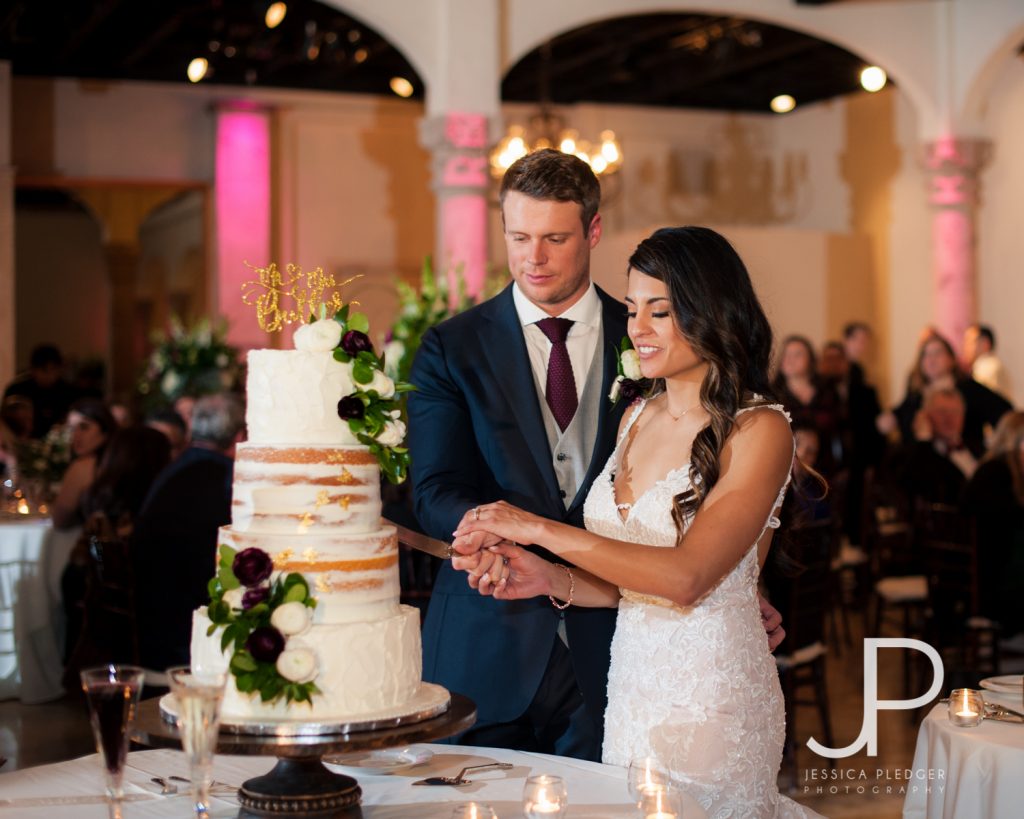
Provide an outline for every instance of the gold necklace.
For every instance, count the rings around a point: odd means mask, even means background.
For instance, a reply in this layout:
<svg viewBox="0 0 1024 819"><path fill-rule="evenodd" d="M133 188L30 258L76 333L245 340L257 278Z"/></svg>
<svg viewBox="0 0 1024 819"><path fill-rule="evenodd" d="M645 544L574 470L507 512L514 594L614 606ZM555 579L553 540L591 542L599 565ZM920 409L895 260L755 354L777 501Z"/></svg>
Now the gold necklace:
<svg viewBox="0 0 1024 819"><path fill-rule="evenodd" d="M666 398L665 411L674 422L681 420L684 417L691 411L700 406L700 402L683 411L679 416L675 415L669 410L668 405L667 396Z"/></svg>

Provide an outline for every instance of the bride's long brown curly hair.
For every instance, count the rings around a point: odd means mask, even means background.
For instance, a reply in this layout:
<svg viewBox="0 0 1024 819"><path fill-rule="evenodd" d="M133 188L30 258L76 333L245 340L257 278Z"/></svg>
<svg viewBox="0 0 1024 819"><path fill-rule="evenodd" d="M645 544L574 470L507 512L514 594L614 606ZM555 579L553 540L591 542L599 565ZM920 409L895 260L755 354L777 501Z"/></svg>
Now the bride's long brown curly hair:
<svg viewBox="0 0 1024 819"><path fill-rule="evenodd" d="M746 266L728 241L718 233L705 227L690 226L660 229L639 244L629 260L629 268L666 283L676 327L708 368L701 386L700 403L711 419L697 434L691 447L690 489L674 497L672 517L680 534L684 531L686 518L694 514L720 478L722 447L735 426L738 409L768 402L773 395L769 374L772 346L772 329L754 291ZM654 390L664 389L664 382L654 384Z"/></svg>

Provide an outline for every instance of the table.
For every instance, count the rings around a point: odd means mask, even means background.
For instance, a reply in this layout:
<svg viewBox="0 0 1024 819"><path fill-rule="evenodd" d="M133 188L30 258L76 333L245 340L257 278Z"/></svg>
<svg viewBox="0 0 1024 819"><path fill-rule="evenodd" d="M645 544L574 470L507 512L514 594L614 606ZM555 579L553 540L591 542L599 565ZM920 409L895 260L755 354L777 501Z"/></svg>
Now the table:
<svg viewBox="0 0 1024 819"><path fill-rule="evenodd" d="M926 776L932 771L934 780L915 779L905 798L903 819L949 819L969 817L998 819L1021 815L1024 802L1024 725L988 720L973 728L956 727L949 722L947 704L939 704L927 715L920 727L912 768L916 776ZM986 700L1021 711L1020 697L984 691Z"/></svg>
<svg viewBox="0 0 1024 819"><path fill-rule="evenodd" d="M63 668L61 650L63 619L61 604L60 577L80 530L55 530L48 518L2 514L0 518L0 700L18 698L28 704L41 703L62 697L61 677Z"/></svg>
<svg viewBox="0 0 1024 819"><path fill-rule="evenodd" d="M435 756L424 764L388 775L357 775L362 791L363 819L449 819L454 804L475 800L491 804L500 818L521 817L522 791L526 776L541 773L555 774L566 779L570 802L569 817L576 819L632 819L638 814L627 792L626 775L622 768L560 757L498 749L431 744L414 746L431 750ZM103 783L99 759L93 755L68 762L0 774L0 819L107 819L107 809L101 798ZM187 763L181 751L153 750L130 753L125 775L126 791L125 819L145 819L149 817L179 817L192 815L187 789L175 796L161 796L159 787L149 781L152 776L188 775ZM214 766L214 779L234 784L269 770L274 760L260 757L217 756ZM459 788L411 786L413 781L427 776L456 774L463 766L509 761L515 768L482 772L473 777L473 784ZM231 797L217 793L212 800L212 819L235 817L238 803ZM685 797L684 814L689 819L706 816L693 799ZM81 800L92 795L91 803Z"/></svg>

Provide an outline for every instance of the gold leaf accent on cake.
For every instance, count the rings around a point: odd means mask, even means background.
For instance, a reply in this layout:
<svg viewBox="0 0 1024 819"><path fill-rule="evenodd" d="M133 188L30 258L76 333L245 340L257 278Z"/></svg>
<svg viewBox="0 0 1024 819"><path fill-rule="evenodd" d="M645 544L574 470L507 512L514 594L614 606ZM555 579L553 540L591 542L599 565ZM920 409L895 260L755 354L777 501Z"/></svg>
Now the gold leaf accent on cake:
<svg viewBox="0 0 1024 819"><path fill-rule="evenodd" d="M337 290L353 281L358 275L339 283L332 274L325 274L321 267L307 273L297 265L287 264L283 273L274 262L264 269L247 264L259 278L242 283L242 302L249 306L255 306L258 324L266 332L275 332L297 321L304 323L317 314L325 312L333 315L345 305Z"/></svg>
<svg viewBox="0 0 1024 819"><path fill-rule="evenodd" d="M316 550L311 547L302 552L302 557L308 561L312 562L318 558L319 554Z"/></svg>
<svg viewBox="0 0 1024 819"><path fill-rule="evenodd" d="M347 495L342 495L338 500L338 504L342 509L347 511L351 502L351 497Z"/></svg>
<svg viewBox="0 0 1024 819"><path fill-rule="evenodd" d="M294 553L292 549L286 549L281 552L273 556L272 561L276 569L281 570L285 564L292 559Z"/></svg>
<svg viewBox="0 0 1024 819"><path fill-rule="evenodd" d="M318 592L325 593L331 591L331 586L323 575L318 575L315 582L315 586Z"/></svg>
<svg viewBox="0 0 1024 819"><path fill-rule="evenodd" d="M303 534L312 524L314 519L311 513L305 512L300 517L300 521L298 527L298 533Z"/></svg>
<svg viewBox="0 0 1024 819"><path fill-rule="evenodd" d="M386 556L360 559L312 562L297 560L290 560L279 568L292 572L308 572L313 573L334 571L346 573L386 569L397 564L398 555L394 553Z"/></svg>
<svg viewBox="0 0 1024 819"><path fill-rule="evenodd" d="M315 504L315 508L319 509L321 507L329 503L330 502L328 490L320 490L316 497Z"/></svg>
<svg viewBox="0 0 1024 819"><path fill-rule="evenodd" d="M236 463L257 463L324 464L334 465L341 464L375 467L378 463L366 447L288 447L254 446L247 445L237 450Z"/></svg>
<svg viewBox="0 0 1024 819"><path fill-rule="evenodd" d="M342 471L338 478L339 483L342 485L350 485L356 482L351 472L345 467L343 467Z"/></svg>

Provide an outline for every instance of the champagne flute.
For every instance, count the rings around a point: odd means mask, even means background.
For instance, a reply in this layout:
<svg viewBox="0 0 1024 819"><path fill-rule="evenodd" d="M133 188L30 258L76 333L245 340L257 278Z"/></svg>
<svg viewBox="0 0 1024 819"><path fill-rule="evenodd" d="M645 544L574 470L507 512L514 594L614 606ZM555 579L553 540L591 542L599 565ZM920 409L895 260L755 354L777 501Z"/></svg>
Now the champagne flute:
<svg viewBox="0 0 1024 819"><path fill-rule="evenodd" d="M190 768L190 787L195 814L202 819L208 817L214 753L216 749L221 707L228 672L193 671L188 665L168 669L168 674L178 713L177 724L184 751L188 759Z"/></svg>
<svg viewBox="0 0 1024 819"><path fill-rule="evenodd" d="M134 718L143 684L143 669L134 666L112 665L81 670L80 674L83 690L87 700L92 728L97 747L97 753L101 755L104 766L109 814L112 819L122 819L123 772L129 745L130 726Z"/></svg>

